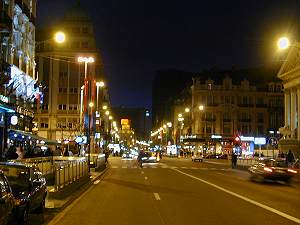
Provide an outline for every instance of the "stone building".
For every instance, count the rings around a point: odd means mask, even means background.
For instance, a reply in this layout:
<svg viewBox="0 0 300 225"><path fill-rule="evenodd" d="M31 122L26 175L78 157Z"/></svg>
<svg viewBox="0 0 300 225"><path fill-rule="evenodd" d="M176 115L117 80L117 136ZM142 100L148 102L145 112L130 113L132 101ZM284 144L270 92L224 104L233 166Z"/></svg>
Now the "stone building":
<svg viewBox="0 0 300 225"><path fill-rule="evenodd" d="M283 136L279 143L280 149L284 151L293 150L294 153L299 156L300 154L300 127L299 123L300 119L300 57L299 53L300 43L296 42L291 48L284 63L279 71L278 76L283 81L284 93L284 111L285 109L284 125L280 130Z"/></svg>
<svg viewBox="0 0 300 225"><path fill-rule="evenodd" d="M87 101L83 107L83 100L81 94L81 89L84 84L85 76L93 83L93 95L95 95L95 82L104 80L103 63L99 50L97 49L93 25L90 18L83 9L79 2L74 7L69 10L62 21L50 29L50 32L42 32L43 36L39 39L46 40L50 38L56 31L63 31L66 35L66 41L61 44L54 43L54 41L42 41L39 45L37 55L38 71L39 79L46 86L44 100L37 112L37 121L39 128L38 134L46 138L59 141L72 140L83 131L83 125L80 114L82 107L87 108ZM108 102L108 95L106 87L101 87L94 99L95 106L93 110L98 112L102 107L103 101ZM78 63L78 57L94 57L95 63L88 63L86 73L84 63ZM96 106L95 98L98 100Z"/></svg>

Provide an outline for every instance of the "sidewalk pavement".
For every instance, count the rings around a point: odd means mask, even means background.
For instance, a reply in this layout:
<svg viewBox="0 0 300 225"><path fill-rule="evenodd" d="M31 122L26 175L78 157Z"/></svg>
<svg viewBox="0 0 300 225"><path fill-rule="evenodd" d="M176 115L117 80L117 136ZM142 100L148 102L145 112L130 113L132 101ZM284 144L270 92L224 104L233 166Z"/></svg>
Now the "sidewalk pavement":
<svg viewBox="0 0 300 225"><path fill-rule="evenodd" d="M90 187L93 183L95 181L103 178L104 174L108 171L108 166L101 171L95 171L95 170L91 168L90 175L82 178L81 179L66 186L60 190L56 192L53 191L55 187L51 186L47 186L48 192L48 194L46 198L45 207L50 210L58 210L64 208L68 205L75 199Z"/></svg>

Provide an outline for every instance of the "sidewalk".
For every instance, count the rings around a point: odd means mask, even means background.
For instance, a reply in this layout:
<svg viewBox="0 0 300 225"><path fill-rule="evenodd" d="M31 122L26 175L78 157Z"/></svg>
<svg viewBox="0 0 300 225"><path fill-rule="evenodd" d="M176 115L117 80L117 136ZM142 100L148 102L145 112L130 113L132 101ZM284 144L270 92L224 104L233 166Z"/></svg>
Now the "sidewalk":
<svg viewBox="0 0 300 225"><path fill-rule="evenodd" d="M82 178L76 182L73 183L67 186L56 192L53 191L53 186L47 186L48 192L48 194L46 200L45 206L47 209L56 210L63 208L64 208L85 191L92 185L95 180L102 179L104 175L107 171L109 167L107 167L101 171L95 171L91 168L90 176L89 177L87 176Z"/></svg>

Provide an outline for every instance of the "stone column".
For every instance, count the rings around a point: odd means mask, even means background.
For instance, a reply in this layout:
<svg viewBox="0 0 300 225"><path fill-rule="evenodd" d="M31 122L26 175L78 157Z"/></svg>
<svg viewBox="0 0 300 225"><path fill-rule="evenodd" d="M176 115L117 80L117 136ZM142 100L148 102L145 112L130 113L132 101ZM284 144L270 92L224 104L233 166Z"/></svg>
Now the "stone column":
<svg viewBox="0 0 300 225"><path fill-rule="evenodd" d="M285 100L285 126L290 126L291 122L290 117L291 119L290 110L291 112L290 107L291 99L290 92L291 91L285 90L284 94Z"/></svg>
<svg viewBox="0 0 300 225"><path fill-rule="evenodd" d="M290 115L291 121L290 119L291 125L290 127L292 131L296 128L296 91L297 90L293 89L291 91L291 102Z"/></svg>
<svg viewBox="0 0 300 225"><path fill-rule="evenodd" d="M300 122L299 124L300 118L300 86L297 86L297 139L300 140Z"/></svg>

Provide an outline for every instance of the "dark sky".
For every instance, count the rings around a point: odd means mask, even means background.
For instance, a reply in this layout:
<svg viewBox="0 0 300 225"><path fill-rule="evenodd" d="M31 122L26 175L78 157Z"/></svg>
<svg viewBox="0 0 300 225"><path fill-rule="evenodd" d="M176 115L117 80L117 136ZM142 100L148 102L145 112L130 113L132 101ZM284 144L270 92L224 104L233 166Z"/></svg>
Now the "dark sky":
<svg viewBox="0 0 300 225"><path fill-rule="evenodd" d="M276 48L276 39L282 34L288 34L296 38L300 35L297 22L300 17L300 1L292 0L205 0L104 0L81 0L82 4L91 17L94 25L98 46L103 56L106 74L108 80L112 104L116 106L126 106L131 107L136 106L151 107L151 83L157 69L173 68L196 72L215 66L222 68L229 68L233 66L240 68L263 65L280 60ZM74 5L75 0L39 0L37 7L37 20L39 26L44 26L55 22L61 18L67 9Z"/></svg>

